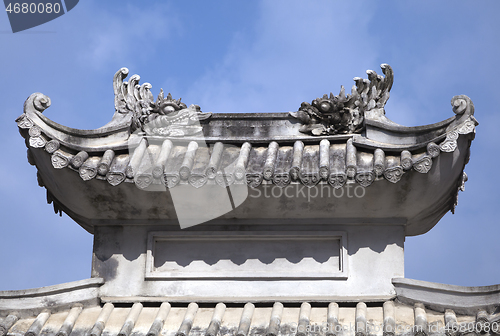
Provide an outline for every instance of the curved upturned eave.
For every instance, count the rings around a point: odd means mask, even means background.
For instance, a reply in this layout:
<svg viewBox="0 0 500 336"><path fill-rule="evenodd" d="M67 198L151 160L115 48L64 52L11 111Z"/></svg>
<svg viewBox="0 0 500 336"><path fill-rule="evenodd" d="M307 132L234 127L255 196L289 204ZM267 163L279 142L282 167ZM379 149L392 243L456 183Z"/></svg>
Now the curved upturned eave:
<svg viewBox="0 0 500 336"><path fill-rule="evenodd" d="M35 125L39 127L48 138L57 140L62 145L74 150L79 151L84 150L88 152L97 152L104 151L108 149L127 148L128 139L130 135L130 128L131 120L130 116L124 117L121 123L113 126L90 130L81 130L65 126L55 122L41 113L50 106L50 99L40 93L33 93L26 101L24 105L24 114L19 118L27 117ZM49 102L45 108L37 108L37 104L36 100L45 99Z"/></svg>
<svg viewBox="0 0 500 336"><path fill-rule="evenodd" d="M309 136L299 132L301 124L286 114L220 114L204 121L203 135L178 138L176 143L165 137L130 136L130 120L115 113L114 125L95 130L85 131L68 128L53 122L40 113L50 105L50 99L38 92L29 97L25 104L25 113L16 120L29 149L28 160L39 170L39 183L48 189L48 200L53 201L57 212L64 211L91 233L93 226L115 219L135 221L139 220L174 220L176 215L171 206L161 208L172 202L167 196L163 197L164 204L152 205L159 200L156 193L143 193L138 206L138 193L158 187L165 191L182 184L196 190L206 185L226 187L226 183L246 184L252 188L264 188L271 185L284 189L288 186L321 188L325 185L334 190L348 186L362 186L370 196L370 201L358 200L356 205L349 201L333 213L331 208L315 209L313 204L306 214L315 218L352 219L359 216L357 209L365 209L364 218L406 218L405 230L407 236L422 234L431 229L446 212L455 208L457 191L463 189L463 170L469 155L470 142L474 137L477 122L473 116L473 106L468 97L458 95L453 99L461 109L455 109L456 116L440 123L414 128L379 127L380 135L389 139L375 139L364 134L325 136ZM276 209L264 200L249 200L246 206L235 209L221 218L246 218L252 209L268 209L267 214L259 214L263 219L276 217ZM412 143L393 144L397 138L392 131L405 132ZM302 218L305 214L294 210L278 216L285 218ZM302 209L298 199L288 205L287 209ZM162 215L152 218L147 210L162 211ZM128 151L133 138L138 140L136 151L134 146ZM137 209L126 218L121 218L137 205ZM218 143L203 146L202 141ZM119 193L130 196L126 202ZM124 209L119 208L120 203L128 203Z"/></svg>
<svg viewBox="0 0 500 336"><path fill-rule="evenodd" d="M247 142L254 144L275 141L282 143L292 143L299 140L306 144L313 143L326 139L332 142L343 142L352 137L356 146L372 149L378 148L389 151L416 150L424 148L431 142L438 142L445 138L448 130L470 117L473 113L473 109L467 108L466 112L437 123L421 126L408 127L381 121L365 119L366 130L360 134L345 134L322 136L315 136L301 133L299 130L302 125L287 113L215 113L209 119L202 122L203 134L182 137L182 141L203 141L207 143L214 143L218 141L231 144L237 144ZM72 150L92 153L97 152L103 152L109 149L117 151L128 149L132 120L130 115L122 115L115 112L112 122L100 128L92 130L82 130L68 127L55 122L41 113L50 106L50 99L40 93L34 93L26 101L24 107L24 115L40 128L48 138L57 140L64 146ZM48 105L40 108L35 100L45 99L49 101ZM472 104L468 98L467 104Z"/></svg>

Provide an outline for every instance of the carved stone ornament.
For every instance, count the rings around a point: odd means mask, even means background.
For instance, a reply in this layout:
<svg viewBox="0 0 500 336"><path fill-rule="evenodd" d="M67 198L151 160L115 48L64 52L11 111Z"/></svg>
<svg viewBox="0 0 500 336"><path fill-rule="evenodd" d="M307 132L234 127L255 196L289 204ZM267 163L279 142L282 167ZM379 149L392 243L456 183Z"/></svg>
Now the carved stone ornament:
<svg viewBox="0 0 500 336"><path fill-rule="evenodd" d="M234 173L234 174L236 181L240 181L243 180L246 174L246 171L244 167L236 167Z"/></svg>
<svg viewBox="0 0 500 336"><path fill-rule="evenodd" d="M423 156L417 160L413 163L413 167L415 170L416 171L420 173L428 173L432 167L432 158L428 156Z"/></svg>
<svg viewBox="0 0 500 336"><path fill-rule="evenodd" d="M124 181L126 177L124 173L116 172L108 172L106 176L107 181L113 186L117 186L118 185Z"/></svg>
<svg viewBox="0 0 500 336"><path fill-rule="evenodd" d="M475 133L475 127L478 123L475 118L471 115L467 120L458 126L454 129L448 132L445 139L439 146L440 150L444 152L452 152L456 150L457 146L457 140L460 134L466 134Z"/></svg>
<svg viewBox="0 0 500 336"><path fill-rule="evenodd" d="M436 144L433 142L429 142L427 146L427 152L432 158L436 158L440 153L440 147Z"/></svg>
<svg viewBox="0 0 500 336"><path fill-rule="evenodd" d="M226 173L222 171L218 171L216 176L215 179L216 183L221 186L223 187L227 187L233 184L235 181L234 175L231 173Z"/></svg>
<svg viewBox="0 0 500 336"><path fill-rule="evenodd" d="M375 174L372 172L358 172L355 177L355 180L363 187L367 187L371 185L375 178Z"/></svg>
<svg viewBox="0 0 500 336"><path fill-rule="evenodd" d="M347 176L346 174L338 173L339 174L331 173L328 179L328 183L333 187L336 189L342 188L345 184L347 180Z"/></svg>
<svg viewBox="0 0 500 336"><path fill-rule="evenodd" d="M475 133L475 127L478 123L474 116L474 106L470 98L464 95L461 95L452 97L451 104L454 112L458 115L462 115L464 114L469 116L467 119L453 129L447 132L445 140L439 145L440 150L444 152L453 152L457 147L457 140L460 134L466 134Z"/></svg>
<svg viewBox="0 0 500 336"><path fill-rule="evenodd" d="M83 181L88 181L94 178L97 174L97 169L89 167L82 166L79 170L79 174Z"/></svg>
<svg viewBox="0 0 500 336"><path fill-rule="evenodd" d="M262 184L263 178L263 174L257 173L247 173L246 175L246 179L247 185L253 188L256 188Z"/></svg>
<svg viewBox="0 0 500 336"><path fill-rule="evenodd" d="M60 169L64 168L69 165L69 160L67 157L60 153L56 151L52 156L51 158L51 162L54 168L56 169Z"/></svg>
<svg viewBox="0 0 500 336"><path fill-rule="evenodd" d="M34 125L29 129L28 133L30 137L37 137L41 136L42 132L41 128L38 126Z"/></svg>
<svg viewBox="0 0 500 336"><path fill-rule="evenodd" d="M198 105L192 105L188 107L178 99L173 99L170 92L165 99L162 88L155 102L150 90L152 87L150 83L139 84L140 77L136 75L131 76L128 82L123 82L130 71L126 68L122 68L115 74L113 82L115 98L115 109L119 114L132 114L132 132L136 130L144 131L148 135L156 135L178 137L194 135L202 131L199 121L209 118L213 114L209 113L202 113Z"/></svg>
<svg viewBox="0 0 500 336"><path fill-rule="evenodd" d="M134 181L138 188L143 189L145 189L149 187L153 181L152 175L146 174L140 174L136 176L135 175Z"/></svg>
<svg viewBox="0 0 500 336"><path fill-rule="evenodd" d="M352 165L346 168L346 173L349 178L354 178L356 174L357 170L357 167Z"/></svg>
<svg viewBox="0 0 500 336"><path fill-rule="evenodd" d="M457 148L457 144L456 140L450 139L447 137L440 145L440 147L441 151L446 152L453 152Z"/></svg>
<svg viewBox="0 0 500 336"><path fill-rule="evenodd" d="M29 145L34 148L44 148L47 142L42 136L38 136L36 137L30 137L29 140Z"/></svg>
<svg viewBox="0 0 500 336"><path fill-rule="evenodd" d="M288 186L291 182L291 179L289 173L285 172L280 172L282 173L275 173L272 178L273 183L278 186L283 188L284 187Z"/></svg>
<svg viewBox="0 0 500 336"><path fill-rule="evenodd" d="M309 103L303 102L297 112L290 112L291 116L297 119L303 124L299 131L303 133L309 133L313 135L328 135L360 133L364 128L364 116L367 111L379 109L381 114L386 114L383 110L385 104L389 98L389 93L392 87L393 81L393 69L387 64L382 64L381 67L385 77L377 74L375 71L367 70L368 79L363 79L358 77L354 78L355 84L351 90L351 94L345 94L345 89L342 85L339 95L325 94L322 98L318 98Z"/></svg>
<svg viewBox="0 0 500 336"><path fill-rule="evenodd" d="M72 165L75 169L79 169L88 158L89 157L88 153L84 151L81 151L75 155L71 160L71 163Z"/></svg>
<svg viewBox="0 0 500 336"><path fill-rule="evenodd" d="M54 153L55 151L59 149L60 145L59 141L54 139L55 140L50 140L45 146L45 151L49 153L50 154Z"/></svg>
<svg viewBox="0 0 500 336"><path fill-rule="evenodd" d="M180 180L180 176L179 174L171 173L165 173L164 175L163 173L162 181L167 188L172 188L179 184Z"/></svg>
<svg viewBox="0 0 500 336"><path fill-rule="evenodd" d="M188 183L192 186L196 188L200 188L204 186L207 183L208 179L206 174L193 174L193 173L189 176L188 181Z"/></svg>
<svg viewBox="0 0 500 336"><path fill-rule="evenodd" d="M21 115L21 116L16 119L17 124L19 128L26 129L30 129L34 124L32 120L24 114Z"/></svg>
<svg viewBox="0 0 500 336"><path fill-rule="evenodd" d="M306 187L311 188L315 186L319 183L320 180L319 173L315 173L311 172L301 171L299 175L300 180Z"/></svg>
<svg viewBox="0 0 500 336"><path fill-rule="evenodd" d="M396 167L387 168L384 173L384 175L385 179L389 181L389 182L396 183L399 181L404 173L404 171L402 167L400 166L394 166Z"/></svg>

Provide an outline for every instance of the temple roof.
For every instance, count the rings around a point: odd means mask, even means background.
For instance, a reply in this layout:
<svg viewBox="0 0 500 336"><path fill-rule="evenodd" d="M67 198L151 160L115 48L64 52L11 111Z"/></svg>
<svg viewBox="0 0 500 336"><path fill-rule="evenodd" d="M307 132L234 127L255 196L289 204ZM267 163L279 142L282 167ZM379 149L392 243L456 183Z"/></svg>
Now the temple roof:
<svg viewBox="0 0 500 336"><path fill-rule="evenodd" d="M198 189L210 186L226 187L243 183L252 188L303 186L310 188L328 186L334 190L359 186L390 200L384 205L375 205L368 216L377 218L406 218L407 235L421 234L431 228L446 212L456 207L458 190L462 190L467 177L463 171L469 156L469 147L475 133L474 105L467 96L454 96L451 102L455 116L439 123L408 128L397 124L386 118L384 107L394 80L391 67L383 63L382 68L385 77L368 70L368 79L356 78L351 93L346 95L343 86L338 96L332 94L302 103L297 112L248 114L236 113L203 113L198 105L187 106L178 99L173 99L169 93L166 99L162 91L154 102L149 82L139 85L139 76L135 75L125 82L129 69L121 68L114 77L115 113L110 123L96 130L78 130L59 125L41 114L50 104L50 98L40 93L32 94L24 104L24 113L16 120L28 147L28 160L39 169L39 184L47 187L49 203L54 203L56 213L64 211L91 232L98 218L84 215L74 203L84 206L85 200L72 200L54 181L63 177L80 186L76 179L91 184L90 188L112 197L115 190L131 185L145 191L166 190L185 185ZM391 197L403 193L418 200L400 204L391 204ZM428 194L420 193L416 187L410 192L407 183L428 185ZM353 218L352 212L325 213L324 217ZM389 215L383 211L399 207L403 210ZM174 218L175 214L166 214L157 218ZM94 186L93 182L109 185L109 191L104 185ZM78 190L91 190L81 185ZM415 228L424 222L426 227ZM98 220L107 220L105 215ZM352 204L351 209L360 208Z"/></svg>

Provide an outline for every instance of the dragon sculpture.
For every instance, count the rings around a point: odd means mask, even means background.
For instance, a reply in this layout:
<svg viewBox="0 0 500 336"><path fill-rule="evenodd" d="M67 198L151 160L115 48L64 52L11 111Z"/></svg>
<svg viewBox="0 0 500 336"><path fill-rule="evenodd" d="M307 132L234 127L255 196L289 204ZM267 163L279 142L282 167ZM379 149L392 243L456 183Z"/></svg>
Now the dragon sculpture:
<svg viewBox="0 0 500 336"><path fill-rule="evenodd" d="M131 76L127 82L124 81L129 72L127 68L121 68L114 76L113 83L115 98L115 109L118 114L126 115L130 114L132 117L131 131L142 131L147 135L156 135L176 137L194 135L201 132L202 128L199 121L207 119L213 114L209 113L202 113L199 105L187 105L181 102L180 98L176 100L172 98L170 92L165 99L163 90L162 88L155 102L153 95L150 90L153 87L148 83L139 84L140 77L136 75Z"/></svg>
<svg viewBox="0 0 500 336"><path fill-rule="evenodd" d="M390 92L393 82L393 69L387 64L382 64L381 67L385 77L377 74L374 70L367 70L368 79L363 79L359 77L354 77L355 85L352 86L351 94L345 94L345 89L342 85L339 95L335 96L331 92L329 97L326 93L322 98L313 99L312 103L303 102L297 112L290 112L290 115L298 120L303 124L299 131L303 133L310 133L313 135L329 135L359 133L364 129L364 119L366 114L370 113L381 116L385 115L384 108L385 104L389 98Z"/></svg>

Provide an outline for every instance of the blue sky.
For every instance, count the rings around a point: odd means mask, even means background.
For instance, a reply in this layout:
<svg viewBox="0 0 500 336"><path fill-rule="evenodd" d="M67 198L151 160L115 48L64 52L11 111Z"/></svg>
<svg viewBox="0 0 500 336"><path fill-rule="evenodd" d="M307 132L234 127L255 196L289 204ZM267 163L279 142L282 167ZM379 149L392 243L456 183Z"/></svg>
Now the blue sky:
<svg viewBox="0 0 500 336"><path fill-rule="evenodd" d="M37 187L36 170L27 163L25 146L13 120L22 113L23 101L33 92L41 92L52 98L52 106L44 113L51 119L64 125L84 129L98 128L108 122L114 112L112 84L112 75L123 65L152 84L155 95L161 88L186 102L199 104L205 112L283 112L296 110L302 101L309 101L330 91L337 93L341 85L351 88L355 76L366 77L366 69L379 70L380 63L389 63L395 71L395 81L386 110L387 116L396 122L409 126L429 124L454 116L449 101L454 95L465 94L473 99L479 124L472 148L471 160L466 168L469 178L455 215L448 214L428 234L407 238L405 246L405 276L409 278L460 285L487 285L500 283L500 229L497 210L500 201L496 177L499 160L497 146L500 117L498 112L500 41L500 2L496 0L468 1L293 1L104 1L82 0L72 11L51 22L24 32L12 34L5 13L0 13L0 55L2 111L0 121L3 158L0 162L0 193L2 216L0 228L0 290L20 289L50 285L90 277L92 237L65 215L60 219L45 202L45 189Z"/></svg>

